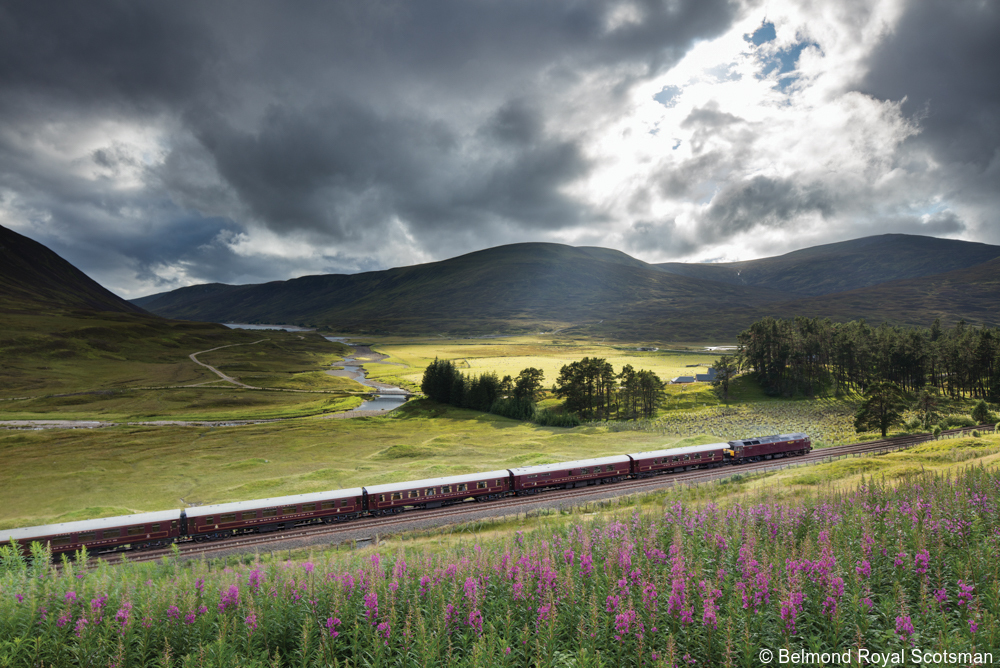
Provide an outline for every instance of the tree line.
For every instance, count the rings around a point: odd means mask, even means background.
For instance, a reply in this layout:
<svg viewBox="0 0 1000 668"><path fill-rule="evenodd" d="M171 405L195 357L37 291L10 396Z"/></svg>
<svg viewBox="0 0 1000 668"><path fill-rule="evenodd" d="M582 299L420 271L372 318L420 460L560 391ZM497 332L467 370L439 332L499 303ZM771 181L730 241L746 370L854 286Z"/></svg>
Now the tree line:
<svg viewBox="0 0 1000 668"><path fill-rule="evenodd" d="M827 319L797 317L789 321L765 317L740 334L736 365L743 371L752 373L764 391L771 395L811 395L830 390L836 393L863 393L879 383L891 383L910 395L929 387L952 398L976 398L1000 402L1000 329L969 326L963 321L950 328L942 327L939 318L928 328L895 326L887 324L871 327L862 320L836 324Z"/></svg>
<svg viewBox="0 0 1000 668"><path fill-rule="evenodd" d="M508 375L500 379L496 373L486 373L476 376L462 374L451 361L435 359L425 370L421 386L425 395L438 402L553 426L574 426L582 420L650 418L664 395L665 385L653 371L635 369L628 364L619 373L603 358L585 358L563 366L552 390L554 395L564 400L564 413L536 409L536 403L542 393L544 374L540 369L530 367L521 371L516 378Z"/></svg>

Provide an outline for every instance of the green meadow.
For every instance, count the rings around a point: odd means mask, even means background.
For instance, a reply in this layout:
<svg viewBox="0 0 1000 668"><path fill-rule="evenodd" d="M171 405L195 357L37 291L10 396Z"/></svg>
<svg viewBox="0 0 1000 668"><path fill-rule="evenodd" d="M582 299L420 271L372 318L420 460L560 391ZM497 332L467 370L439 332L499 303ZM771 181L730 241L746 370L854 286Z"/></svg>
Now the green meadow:
<svg viewBox="0 0 1000 668"><path fill-rule="evenodd" d="M666 439L648 431L616 433L602 427L545 428L490 415L415 400L387 417L343 419L304 418L282 422L233 427L117 427L98 429L30 431L0 431L0 484L5 502L0 507L0 528L179 507L184 504L234 501L511 467L702 442L700 437Z"/></svg>

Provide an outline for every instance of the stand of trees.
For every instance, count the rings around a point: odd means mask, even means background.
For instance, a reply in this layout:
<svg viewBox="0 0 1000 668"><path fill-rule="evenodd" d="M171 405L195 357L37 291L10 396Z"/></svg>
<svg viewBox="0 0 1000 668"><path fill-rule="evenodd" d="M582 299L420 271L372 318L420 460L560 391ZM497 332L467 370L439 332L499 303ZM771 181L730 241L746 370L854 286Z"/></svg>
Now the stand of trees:
<svg viewBox="0 0 1000 668"><path fill-rule="evenodd" d="M909 328L883 324L874 328L861 321L834 323L827 319L797 317L793 320L779 320L768 317L753 324L739 336L738 364L743 370L752 372L765 392L771 395L812 395L825 390L864 393L874 384L892 382L903 392L915 393L929 386L952 398L969 397L1000 402L1000 329L969 326L963 321L948 330L937 319L930 328Z"/></svg>
<svg viewBox="0 0 1000 668"><path fill-rule="evenodd" d="M565 399L565 414L536 409L536 402L542 390L543 372L536 368L526 368L515 378L507 376L500 380L494 372L473 377L464 375L448 360L434 360L425 370L420 389L430 398L441 403L488 412L520 420L529 420L547 426L577 426L581 419L631 419L652 416L663 397L665 384L651 370L636 370L628 364L617 374L610 363L600 358L585 358L580 361L563 366L553 390L556 396Z"/></svg>
<svg viewBox="0 0 1000 668"><path fill-rule="evenodd" d="M664 384L653 371L643 370L636 371L631 365L626 365L621 372L616 374L611 364L602 358L586 358L562 367L554 389L556 396L565 399L565 409L578 414L585 419L633 419L639 417L651 417L664 394Z"/></svg>

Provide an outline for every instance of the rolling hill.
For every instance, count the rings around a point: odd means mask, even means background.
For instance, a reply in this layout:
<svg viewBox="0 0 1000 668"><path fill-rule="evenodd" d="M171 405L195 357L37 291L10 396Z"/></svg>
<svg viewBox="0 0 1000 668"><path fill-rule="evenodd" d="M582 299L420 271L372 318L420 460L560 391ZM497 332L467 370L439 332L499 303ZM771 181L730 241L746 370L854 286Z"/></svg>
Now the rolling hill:
<svg viewBox="0 0 1000 668"><path fill-rule="evenodd" d="M563 329L622 339L665 340L730 339L759 317L802 315L926 325L939 316L948 322L963 318L977 323L1000 324L1000 294L993 278L1000 260L1000 246L904 235L883 235L796 251L783 256L727 265L648 264L615 250L541 243L522 243L488 249L433 263L351 275L321 275L257 285L210 284L188 287L135 300L137 305L166 317L202 320L301 324L359 333L448 333L455 335Z"/></svg>
<svg viewBox="0 0 1000 668"><path fill-rule="evenodd" d="M787 295L765 288L747 287L668 274L616 250L579 248L549 243L525 243L492 248L439 262L361 274L312 276L258 285L228 286L218 284L190 287L134 300L137 305L167 317L221 321L294 323L329 327L343 331L416 333L441 332L463 333L559 328L578 323L620 318L620 313L641 310L678 313L712 304L717 306L760 305L787 299Z"/></svg>
<svg viewBox="0 0 1000 668"><path fill-rule="evenodd" d="M904 234L885 234L799 250L780 256L742 262L693 264L687 263L662 263L653 266L674 274L740 285L761 287L802 295L822 295L860 289L895 280L916 278L973 267L1000 256L1000 246Z"/></svg>

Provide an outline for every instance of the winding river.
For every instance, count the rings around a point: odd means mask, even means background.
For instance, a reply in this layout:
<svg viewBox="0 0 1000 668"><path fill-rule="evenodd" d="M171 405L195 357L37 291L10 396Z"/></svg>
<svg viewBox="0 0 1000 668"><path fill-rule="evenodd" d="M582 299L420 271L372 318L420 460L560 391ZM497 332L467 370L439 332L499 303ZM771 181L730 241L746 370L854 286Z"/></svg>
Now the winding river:
<svg viewBox="0 0 1000 668"><path fill-rule="evenodd" d="M378 394L374 399L366 400L353 411L389 411L399 407L408 399L408 393L404 389L368 379L363 364L368 363L381 363L382 360L370 358L387 357L371 351L367 346L355 346L347 342L347 337L334 337L326 336L327 340L344 344L352 347L354 351L351 356L344 358L343 362L336 364L344 369L327 371L331 375L350 378L366 386L377 390ZM358 356L365 357L365 362L357 360Z"/></svg>

